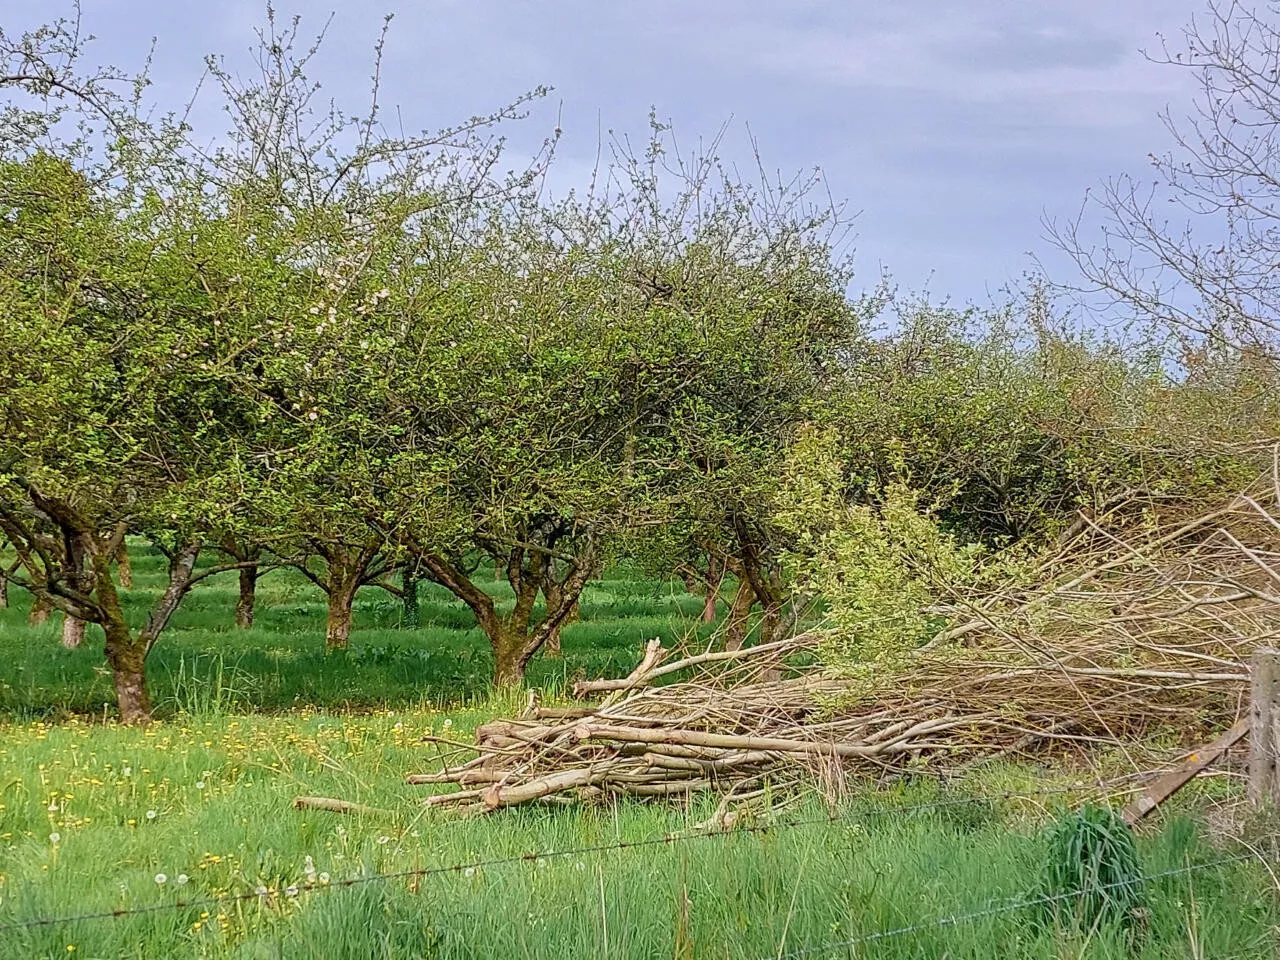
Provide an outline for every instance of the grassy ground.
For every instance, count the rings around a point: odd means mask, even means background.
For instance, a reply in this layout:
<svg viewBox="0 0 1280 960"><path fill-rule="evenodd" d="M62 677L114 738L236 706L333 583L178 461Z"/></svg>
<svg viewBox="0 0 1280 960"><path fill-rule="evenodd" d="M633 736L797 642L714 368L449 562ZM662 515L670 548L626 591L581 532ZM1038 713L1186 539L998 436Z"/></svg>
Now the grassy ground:
<svg viewBox="0 0 1280 960"><path fill-rule="evenodd" d="M274 571L260 580L255 628L236 631L231 620L237 591L235 573L222 574L201 585L184 602L148 661L148 677L161 715L208 696L211 682L238 709L276 711L308 705L360 708L457 701L486 694L492 669L489 648L467 607L438 585L423 583L420 588L422 630L400 630L400 600L377 588L363 588L355 604L355 632L346 655L325 655L323 648L325 605L319 589L293 571ZM564 660L536 658L528 677L533 685L555 691L575 675L606 675L635 666L643 640L660 635L666 642L696 629L702 600L685 593L682 584L634 578L622 569L589 586L580 604L581 619L563 630ZM0 631L10 639L0 675L0 716L46 718L76 713L100 715L113 696L94 628L81 651L64 651L56 641L60 627L56 614L41 631L26 631L26 597L15 590L13 609L0 610ZM164 558L135 549L135 591L126 596L126 610L140 625L160 584ZM511 590L503 580L480 583L501 601L512 602Z"/></svg>
<svg viewBox="0 0 1280 960"><path fill-rule="evenodd" d="M243 634L228 630L232 583L217 583L195 595L153 656L152 679L166 719L144 731L101 721L108 688L99 650L62 651L54 629L27 630L22 609L0 612L0 890L0 958L136 958L700 957L1258 957L1275 955L1279 911L1268 874L1251 863L1237 863L1153 881L1146 929L1132 949L1112 933L1073 938L1038 922L1035 910L1008 911L849 946L852 938L984 909L994 901L1035 893L1044 855L1045 806L1037 801L965 804L894 812L938 797L925 782L853 798L837 822L603 852L556 855L440 875L340 886L344 879L685 833L709 810L631 804L584 810L518 810L489 819L463 821L426 813L403 775L439 764L420 738L428 732L468 739L471 726L510 706L484 696L488 656L460 608L433 594L420 632L395 629L398 610L373 591L361 598L352 650L344 658L321 655L322 607L316 590L275 574L264 582L259 628ZM574 674L630 669L641 638L684 632L700 604L671 585L617 577L592 588L581 622L565 633L565 660L536 665L533 681L554 689ZM1146 831L1139 846L1148 874L1221 859L1193 816L1167 820ZM3 930L5 923L249 893L268 890L252 899L55 926ZM298 793L341 797L390 811L361 818L292 810ZM1002 771L968 787L979 794L1030 783L1028 771ZM139 562L140 600L156 582L156 566ZM810 803L787 811L786 819L824 814ZM312 876L319 889L287 892Z"/></svg>

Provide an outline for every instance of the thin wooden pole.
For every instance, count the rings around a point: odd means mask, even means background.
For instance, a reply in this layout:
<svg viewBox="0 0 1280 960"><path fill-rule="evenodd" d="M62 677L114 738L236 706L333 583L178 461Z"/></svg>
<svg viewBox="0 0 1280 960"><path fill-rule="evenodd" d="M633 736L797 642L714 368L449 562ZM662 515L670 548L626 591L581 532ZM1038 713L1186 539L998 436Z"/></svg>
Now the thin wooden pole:
<svg viewBox="0 0 1280 960"><path fill-rule="evenodd" d="M299 796L294 799L293 804L295 809L310 809L349 814L379 816L391 816L390 811L332 798Z"/></svg>
<svg viewBox="0 0 1280 960"><path fill-rule="evenodd" d="M1216 761L1250 731L1251 724L1249 719L1243 719L1212 743L1201 747L1189 755L1181 766L1167 773L1147 787L1142 794L1125 807L1122 818L1131 826L1157 808L1184 786Z"/></svg>
<svg viewBox="0 0 1280 960"><path fill-rule="evenodd" d="M1256 650L1252 659L1250 715L1249 798L1254 805L1269 805L1280 808L1280 778L1277 774L1277 725L1280 721L1280 706L1277 702L1280 678L1280 652L1270 649Z"/></svg>

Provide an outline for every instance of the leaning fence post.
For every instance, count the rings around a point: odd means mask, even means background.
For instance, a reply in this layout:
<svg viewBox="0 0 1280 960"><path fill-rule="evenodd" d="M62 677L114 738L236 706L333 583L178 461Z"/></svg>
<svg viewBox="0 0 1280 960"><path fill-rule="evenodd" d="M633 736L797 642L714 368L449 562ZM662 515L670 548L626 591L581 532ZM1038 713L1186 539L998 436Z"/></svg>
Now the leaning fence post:
<svg viewBox="0 0 1280 960"><path fill-rule="evenodd" d="M1278 747L1280 743L1277 727L1280 719L1280 652L1272 649L1259 649L1253 654L1251 669L1249 784L1249 798L1254 805L1267 804L1280 810L1280 774L1277 767Z"/></svg>

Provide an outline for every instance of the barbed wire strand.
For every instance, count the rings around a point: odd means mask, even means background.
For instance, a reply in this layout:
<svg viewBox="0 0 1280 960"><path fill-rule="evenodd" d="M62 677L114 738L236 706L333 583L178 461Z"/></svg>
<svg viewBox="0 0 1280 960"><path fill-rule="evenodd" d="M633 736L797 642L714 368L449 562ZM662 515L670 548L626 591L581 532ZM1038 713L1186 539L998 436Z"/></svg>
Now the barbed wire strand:
<svg viewBox="0 0 1280 960"><path fill-rule="evenodd" d="M674 833L657 837L490 858L449 865L351 877L325 883L305 881L284 889L296 889L297 893L344 889L368 883L429 877L580 855L589 855L738 835L753 835L806 826L829 825L891 815L899 815L958 806L1034 799L1076 793L1090 788L1086 785L1073 785L1028 792L1010 791L998 794L947 799L906 806L856 810L819 817L737 826L727 829L684 834ZM128 907L56 917L42 917L0 924L0 933L15 930L59 926L85 921L115 919L174 910L191 909L268 899L281 891L260 888L252 892L174 901L137 907Z"/></svg>
<svg viewBox="0 0 1280 960"><path fill-rule="evenodd" d="M1069 899L1090 893L1122 888L1237 863L1256 858L1254 854L1246 853L1207 862L1169 870L1143 877L1032 898L1017 898L994 902L981 909L866 934L840 941L831 941L766 958L762 960L798 960L860 945L941 927L954 926L980 919L1019 911L1027 908Z"/></svg>

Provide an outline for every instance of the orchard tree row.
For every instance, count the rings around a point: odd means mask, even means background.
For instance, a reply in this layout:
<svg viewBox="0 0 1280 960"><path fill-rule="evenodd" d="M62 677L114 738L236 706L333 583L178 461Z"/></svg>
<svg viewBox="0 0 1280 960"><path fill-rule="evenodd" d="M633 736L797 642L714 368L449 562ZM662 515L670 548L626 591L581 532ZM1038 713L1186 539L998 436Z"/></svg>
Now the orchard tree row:
<svg viewBox="0 0 1280 960"><path fill-rule="evenodd" d="M250 78L210 61L204 96L216 96L228 129L205 131L148 103L146 80L84 66L76 24L58 23L21 38L3 38L1 78L10 95L0 135L0 535L8 544L0 577L64 616L64 642L74 645L96 624L126 722L150 717L144 662L186 594L213 574L239 572L238 626L251 625L256 577L277 566L295 567L327 595L326 646L347 645L357 590L376 585L413 604L418 581L439 583L469 607L492 648L495 683L511 686L574 614L584 587L607 564L626 557L685 579L714 606L723 582L735 585L724 634L729 645L789 631L817 593L857 595L853 606L909 598L921 555L896 519L903 504L966 558L1048 540L1085 507L1135 487L1210 488L1247 467L1235 447L1191 443L1186 425L1227 417L1273 375L1232 349L1201 352L1172 379L1163 352L1138 355L1059 332L1038 289L985 318L908 302L880 334L875 328L892 299L883 284L854 297L842 219L811 179L745 182L721 168L713 153L682 156L660 123L640 154L615 143L611 160L581 192L548 199L544 173L554 159L554 136L530 163L512 164L499 133L542 92L442 131L388 134L374 93L367 113L343 114L306 74L313 51L292 26L267 24ZM170 559L167 584L142 623L130 621L120 600L126 537L146 537ZM516 597L501 609L479 583L491 564Z"/></svg>

